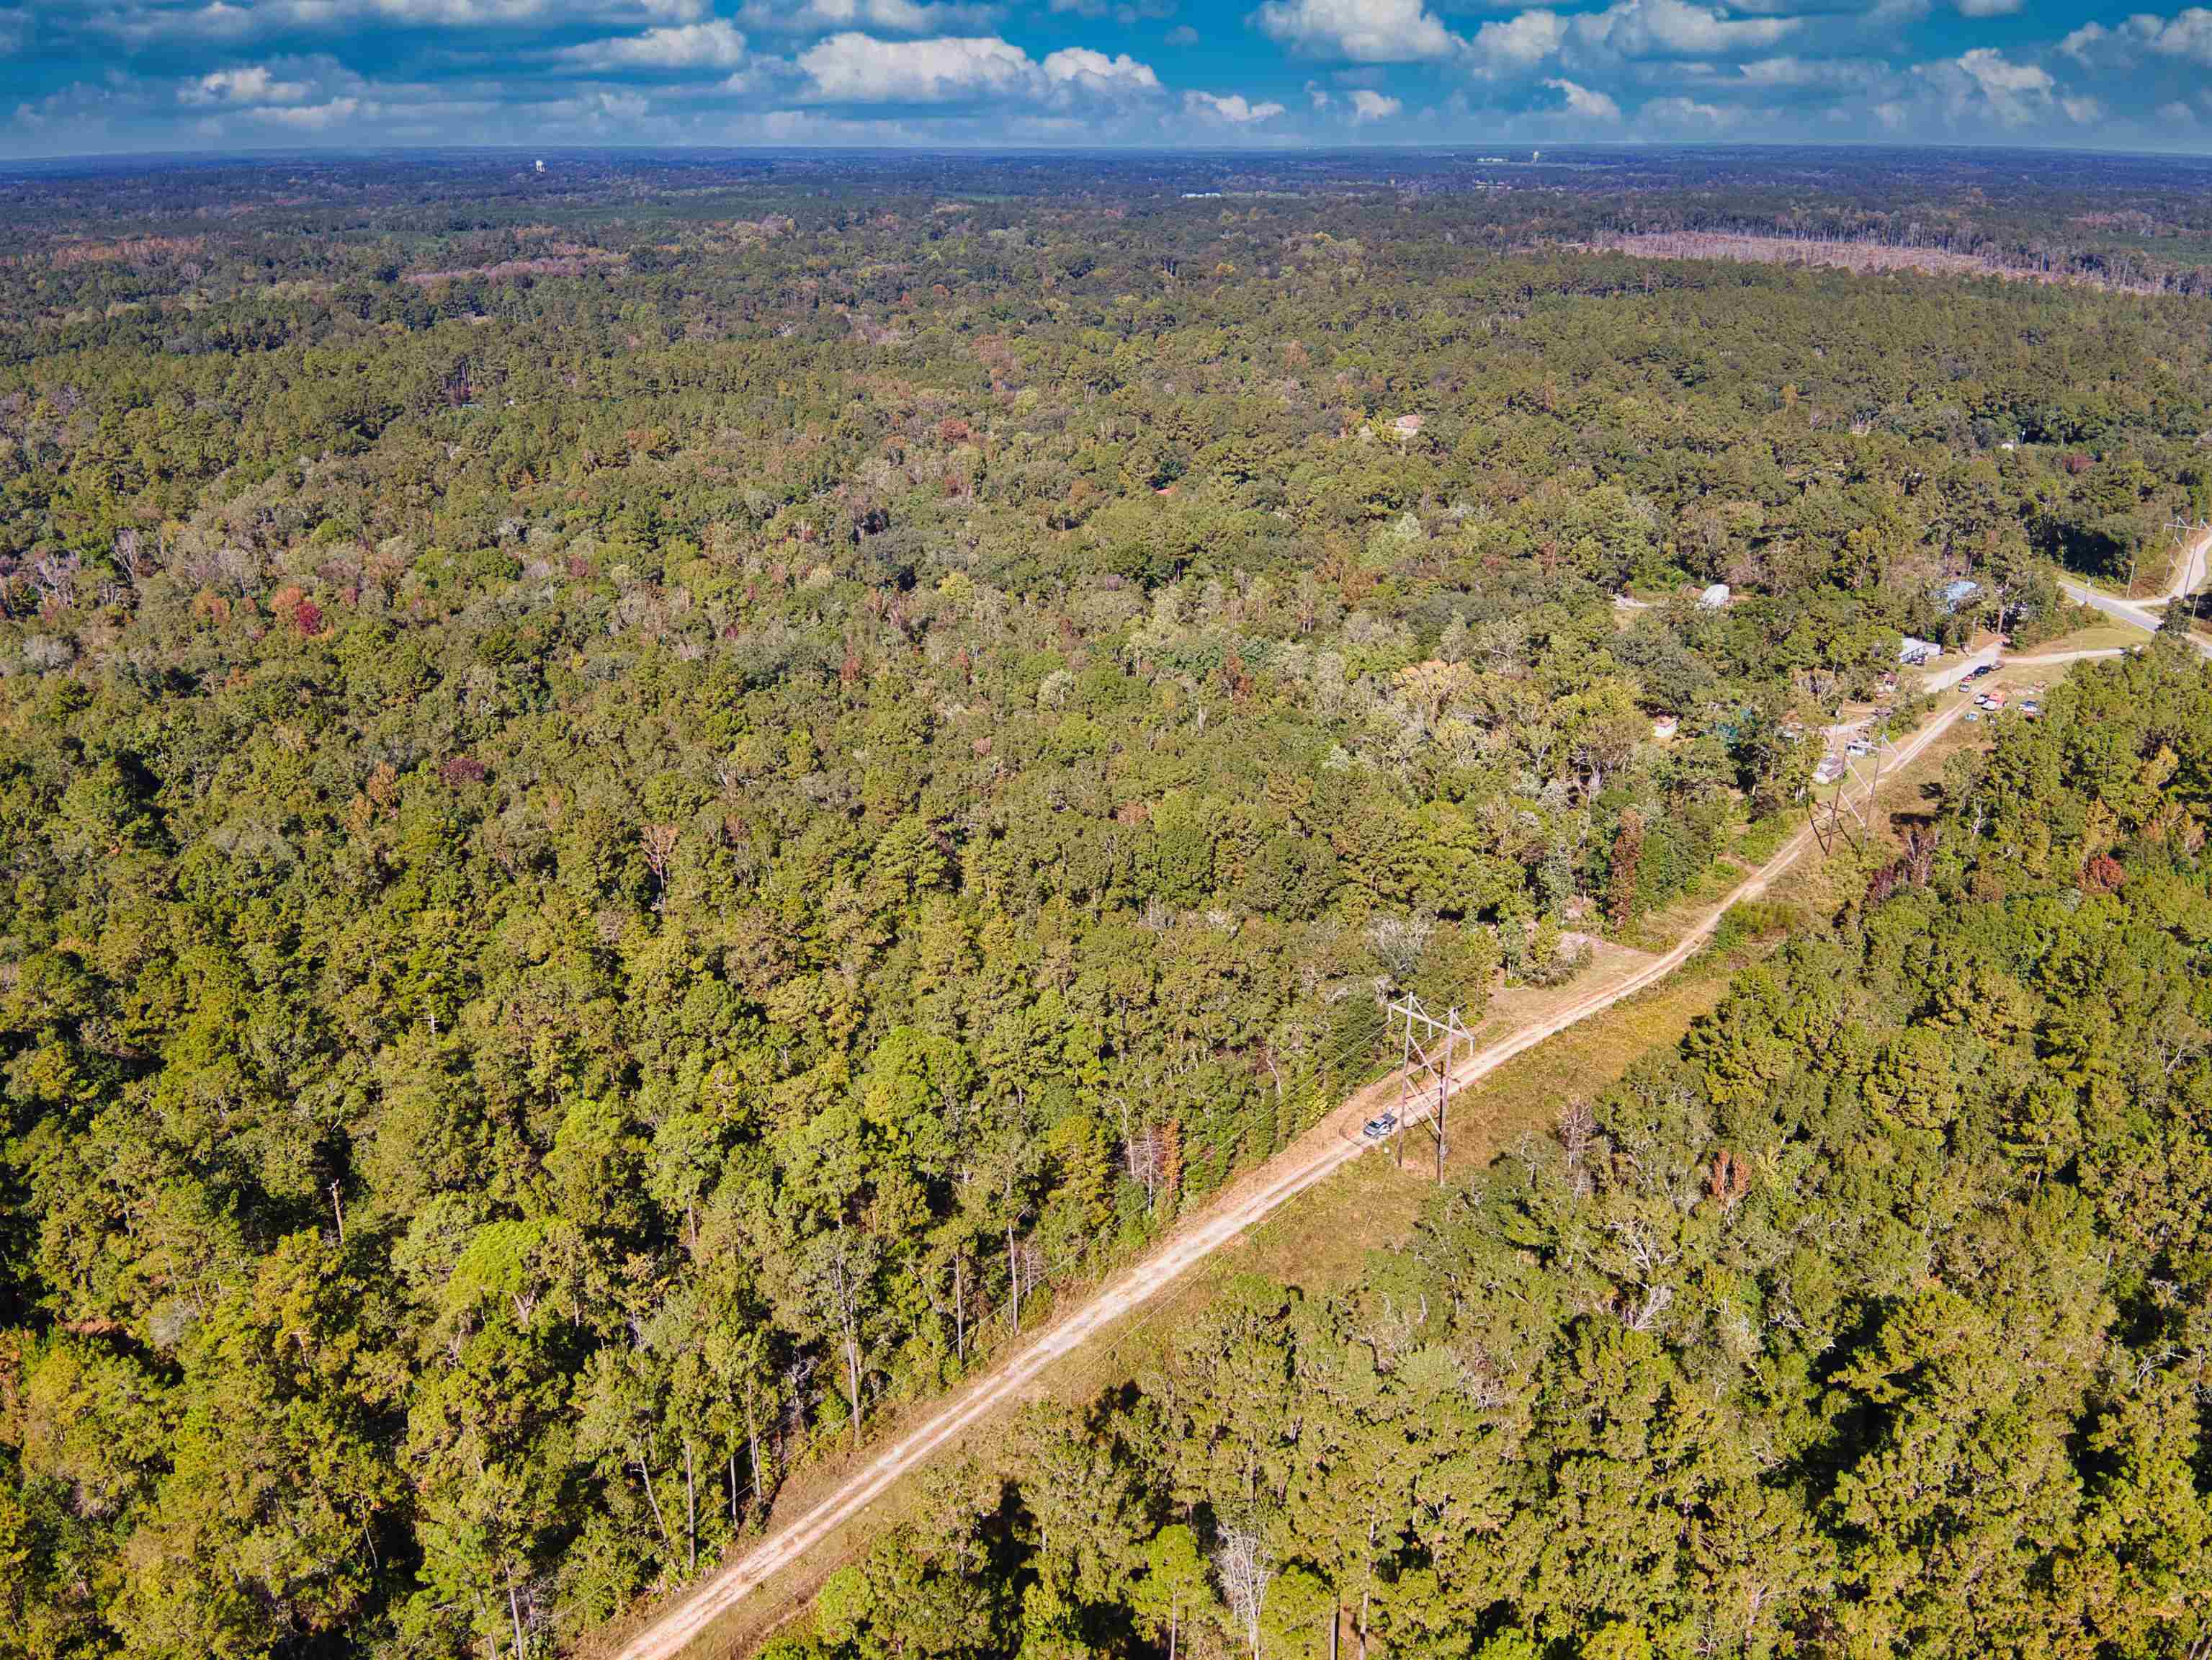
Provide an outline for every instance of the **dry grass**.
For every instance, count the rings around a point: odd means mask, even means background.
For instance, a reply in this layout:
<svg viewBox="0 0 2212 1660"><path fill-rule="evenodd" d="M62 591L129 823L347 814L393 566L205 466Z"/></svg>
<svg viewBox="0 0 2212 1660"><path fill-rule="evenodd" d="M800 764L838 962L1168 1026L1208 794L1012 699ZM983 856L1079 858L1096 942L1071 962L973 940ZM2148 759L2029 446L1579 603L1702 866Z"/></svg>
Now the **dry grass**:
<svg viewBox="0 0 2212 1660"><path fill-rule="evenodd" d="M2033 655L2089 650L2122 650L2142 645L2150 637L2143 632L2116 623L2087 627L2026 650L2023 654Z"/></svg>

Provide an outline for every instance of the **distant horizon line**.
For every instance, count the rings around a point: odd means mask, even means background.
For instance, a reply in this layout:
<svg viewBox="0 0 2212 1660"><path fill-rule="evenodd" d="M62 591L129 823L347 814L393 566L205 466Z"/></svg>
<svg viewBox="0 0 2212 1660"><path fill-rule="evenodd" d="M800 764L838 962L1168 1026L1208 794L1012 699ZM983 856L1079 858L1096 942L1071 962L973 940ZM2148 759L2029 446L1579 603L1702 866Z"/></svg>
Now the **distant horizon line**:
<svg viewBox="0 0 2212 1660"><path fill-rule="evenodd" d="M1635 139L1553 141L1538 143L1524 139L1479 139L1385 143L1309 143L1287 139L1279 143L1212 147L1187 144L969 144L902 145L820 143L785 144L644 143L453 143L85 151L51 156L0 156L0 172L155 164L183 167L233 162L364 161L386 158L660 156L823 156L1013 158L1149 157L1246 161L1285 157L1435 155L1499 150L1559 156L1664 153L1834 152L2124 158L2212 163L2212 150L2161 150L2079 144L1940 143L1876 139L1749 140ZM1493 165L1540 165L1508 154Z"/></svg>

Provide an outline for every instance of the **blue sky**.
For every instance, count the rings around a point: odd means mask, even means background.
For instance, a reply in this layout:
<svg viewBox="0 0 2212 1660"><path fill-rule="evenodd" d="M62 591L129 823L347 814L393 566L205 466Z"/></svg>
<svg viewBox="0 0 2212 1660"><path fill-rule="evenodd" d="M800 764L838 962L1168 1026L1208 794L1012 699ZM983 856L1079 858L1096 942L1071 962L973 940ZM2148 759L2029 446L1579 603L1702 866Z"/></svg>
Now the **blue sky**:
<svg viewBox="0 0 2212 1660"><path fill-rule="evenodd" d="M1932 142L2212 150L2212 9L2136 12L2074 0L1634 0L1541 5L1450 3L1439 0L0 0L0 155L21 158L110 151L329 148L357 144L809 144L1238 146L1672 141Z"/></svg>

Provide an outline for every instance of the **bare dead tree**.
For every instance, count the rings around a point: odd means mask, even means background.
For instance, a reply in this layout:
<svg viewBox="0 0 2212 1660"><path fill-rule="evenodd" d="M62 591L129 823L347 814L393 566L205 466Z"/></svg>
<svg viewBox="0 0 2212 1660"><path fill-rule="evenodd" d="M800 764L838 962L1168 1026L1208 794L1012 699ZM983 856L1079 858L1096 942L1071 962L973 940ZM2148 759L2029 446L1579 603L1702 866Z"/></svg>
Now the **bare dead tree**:
<svg viewBox="0 0 2212 1660"><path fill-rule="evenodd" d="M1557 1132L1576 1195L1585 1197L1592 1191L1593 1183L1586 1161L1596 1133L1595 1114L1586 1102L1577 1101L1570 1103L1561 1112Z"/></svg>
<svg viewBox="0 0 2212 1660"><path fill-rule="evenodd" d="M141 588L144 580L155 569L155 549L136 526L127 526L117 532L112 544L112 552L116 563L134 591Z"/></svg>
<svg viewBox="0 0 2212 1660"><path fill-rule="evenodd" d="M77 578L80 572L80 557L72 551L57 550L39 555L31 563L28 574L43 606L49 605L65 610L76 603Z"/></svg>
<svg viewBox="0 0 2212 1660"><path fill-rule="evenodd" d="M669 862L679 835L678 827L673 824L655 824L644 826L640 832L641 847L649 868L656 879L657 888L654 908L657 912L665 907Z"/></svg>
<svg viewBox="0 0 2212 1660"><path fill-rule="evenodd" d="M1223 1529L1214 1558L1216 1572L1232 1617L1243 1632L1254 1660L1261 1654L1261 1620L1266 1599L1276 1575L1276 1566L1257 1529L1232 1524Z"/></svg>

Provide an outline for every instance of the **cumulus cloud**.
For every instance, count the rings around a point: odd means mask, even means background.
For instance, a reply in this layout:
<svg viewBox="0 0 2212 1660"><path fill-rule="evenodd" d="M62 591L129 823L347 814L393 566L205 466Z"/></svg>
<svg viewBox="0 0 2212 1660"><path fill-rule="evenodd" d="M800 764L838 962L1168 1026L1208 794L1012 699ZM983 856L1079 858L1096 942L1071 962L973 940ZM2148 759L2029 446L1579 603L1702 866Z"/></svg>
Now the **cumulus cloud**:
<svg viewBox="0 0 2212 1660"><path fill-rule="evenodd" d="M1624 62L1653 59L1708 60L1767 51L1799 29L1803 20L1792 16L1738 16L1719 7L1692 3L1691 0L1619 0L1603 10L1566 15L1539 8L1484 23L1466 45L1466 58L1477 73L1487 76L1528 71L1555 58L1571 70L1617 68Z"/></svg>
<svg viewBox="0 0 2212 1660"><path fill-rule="evenodd" d="M2055 113L2080 125L2094 119L2099 109L2093 100L2060 96L2055 78L2040 65L2012 61L1999 48L1978 46L1953 59L1915 65L1912 75L1934 100L1943 122L1954 127L1978 127L1992 122L2006 128L2024 128L2047 120Z"/></svg>
<svg viewBox="0 0 2212 1660"><path fill-rule="evenodd" d="M1143 20L1158 20L1173 15L1176 9L1176 0L1048 0L1048 10L1054 15L1073 15L1094 21L1110 18L1126 27Z"/></svg>
<svg viewBox="0 0 2212 1660"><path fill-rule="evenodd" d="M253 119L285 127L291 130L319 132L349 121L366 112L374 114L374 106L365 106L361 100L350 95L334 98L316 105L259 107L248 112Z"/></svg>
<svg viewBox="0 0 2212 1660"><path fill-rule="evenodd" d="M265 64L222 70L203 75L180 89L179 100L191 106L215 106L299 103L311 96L313 88L305 82L279 80Z"/></svg>
<svg viewBox="0 0 2212 1660"><path fill-rule="evenodd" d="M1000 9L989 4L954 3L952 0L749 0L739 15L745 26L768 33L805 34L853 28L874 29L893 33L920 34L981 28L996 21Z"/></svg>
<svg viewBox="0 0 2212 1660"><path fill-rule="evenodd" d="M1112 55L1087 47L1063 47L1034 61L1024 49L1000 37L943 37L895 42L848 31L826 39L798 56L797 66L808 80L812 95L824 101L852 103L935 103L981 97L1060 100L1078 96L1126 99L1158 94L1162 87L1153 69L1125 53Z"/></svg>
<svg viewBox="0 0 2212 1660"><path fill-rule="evenodd" d="M1124 53L1111 57L1091 48L1063 48L1046 55L1040 66L1047 80L1057 86L1068 87L1100 94L1158 92L1161 86L1154 70Z"/></svg>
<svg viewBox="0 0 2212 1660"><path fill-rule="evenodd" d="M2130 17L2120 32L2131 40L2140 42L2158 54L2212 66L2212 10L2192 6L2167 19L2141 14Z"/></svg>
<svg viewBox="0 0 2212 1660"><path fill-rule="evenodd" d="M675 71L733 68L745 60L746 37L726 20L717 19L708 21L654 27L637 35L590 42L567 48L558 54L561 63L593 74L644 70Z"/></svg>
<svg viewBox="0 0 2212 1660"><path fill-rule="evenodd" d="M1370 64L1399 63L1440 59L1452 55L1462 44L1420 0L1267 0L1253 16L1261 30L1278 43L1304 53Z"/></svg>
<svg viewBox="0 0 2212 1660"><path fill-rule="evenodd" d="M830 101L867 103L933 102L984 94L1028 88L1038 70L1024 51L1000 37L943 37L907 41L886 41L851 31L831 37L801 53L796 60L817 96Z"/></svg>
<svg viewBox="0 0 2212 1660"><path fill-rule="evenodd" d="M2107 43L2115 40L2114 32L2096 22L2090 22L2078 27L2068 34L2060 43L2059 51L2087 65Z"/></svg>
<svg viewBox="0 0 2212 1660"><path fill-rule="evenodd" d="M84 0L76 15L88 27L138 46L176 40L193 45L235 41L276 33L337 33L376 24L410 28L463 30L585 24L617 27L697 21L708 15L708 0Z"/></svg>
<svg viewBox="0 0 2212 1660"><path fill-rule="evenodd" d="M1401 114L1404 107L1401 100L1365 88L1358 88L1349 94L1353 106L1355 122L1377 121L1393 119Z"/></svg>
<svg viewBox="0 0 2212 1660"><path fill-rule="evenodd" d="M1735 112L1710 103L1699 102L1685 96L1671 96L1648 100L1638 112L1643 121L1667 128L1700 131L1721 131L1731 125L1736 119Z"/></svg>
<svg viewBox="0 0 2212 1660"><path fill-rule="evenodd" d="M1735 76L1747 86L1772 89L1863 86L1881 80L1888 65L1878 60L1781 56L1774 58L1749 60L1735 65Z"/></svg>
<svg viewBox="0 0 2212 1660"><path fill-rule="evenodd" d="M1251 104L1243 95L1235 94L1222 95L1192 89L1184 94L1184 108L1192 115L1240 127L1265 122L1285 113L1285 106L1279 102L1270 101Z"/></svg>
<svg viewBox="0 0 2212 1660"><path fill-rule="evenodd" d="M1621 111L1616 101L1604 92L1586 88L1570 80L1554 77L1545 79L1543 85L1560 93L1565 101L1565 112L1583 119L1611 124L1621 120Z"/></svg>
<svg viewBox="0 0 2212 1660"><path fill-rule="evenodd" d="M1527 70L1542 63L1559 52L1567 35L1568 21L1548 10L1530 10L1507 20L1495 20L1483 24L1470 44L1470 54L1479 68L1492 70Z"/></svg>
<svg viewBox="0 0 2212 1660"><path fill-rule="evenodd" d="M1736 17L1720 7L1691 3L1689 0L1622 0L1601 12L1581 15L1572 21L1577 39L1592 47L1630 58L1723 56L1770 48L1798 29L1802 20L1796 17Z"/></svg>

